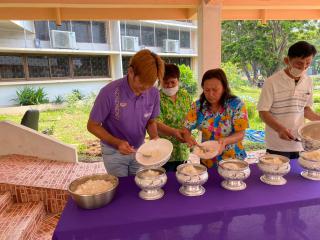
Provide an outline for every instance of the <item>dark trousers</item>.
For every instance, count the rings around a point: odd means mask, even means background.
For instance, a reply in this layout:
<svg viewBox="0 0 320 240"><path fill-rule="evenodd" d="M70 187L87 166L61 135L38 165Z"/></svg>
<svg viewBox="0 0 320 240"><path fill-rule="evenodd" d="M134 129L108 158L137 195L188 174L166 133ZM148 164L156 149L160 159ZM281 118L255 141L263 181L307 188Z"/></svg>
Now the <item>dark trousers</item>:
<svg viewBox="0 0 320 240"><path fill-rule="evenodd" d="M287 157L290 159L295 159L299 158L299 152L286 152L276 151L268 149L265 151L270 154L275 154Z"/></svg>

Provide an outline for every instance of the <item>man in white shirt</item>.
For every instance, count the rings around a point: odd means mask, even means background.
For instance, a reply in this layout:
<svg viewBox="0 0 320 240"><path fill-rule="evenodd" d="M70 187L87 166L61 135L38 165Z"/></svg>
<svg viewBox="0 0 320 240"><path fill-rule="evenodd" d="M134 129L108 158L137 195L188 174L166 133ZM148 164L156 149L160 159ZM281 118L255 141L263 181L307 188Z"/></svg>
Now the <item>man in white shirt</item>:
<svg viewBox="0 0 320 240"><path fill-rule="evenodd" d="M302 144L297 140L297 134L298 128L304 123L305 118L313 121L320 120L320 115L316 114L312 109L313 99L313 86L312 79L306 73L308 68L317 52L314 46L304 41L299 41L291 46L288 51L287 57L283 58L286 66L283 70L275 73L266 80L263 86L257 108L261 119L266 123L265 134L267 153L283 155L292 159L299 157L299 152L303 150Z"/></svg>

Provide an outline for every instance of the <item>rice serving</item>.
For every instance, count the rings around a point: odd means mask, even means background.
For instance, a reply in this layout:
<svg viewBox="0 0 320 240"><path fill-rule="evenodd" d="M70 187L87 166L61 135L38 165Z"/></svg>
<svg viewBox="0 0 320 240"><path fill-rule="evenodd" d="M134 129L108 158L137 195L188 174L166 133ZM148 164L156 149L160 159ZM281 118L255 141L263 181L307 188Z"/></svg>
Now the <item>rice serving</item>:
<svg viewBox="0 0 320 240"><path fill-rule="evenodd" d="M165 157L165 153L160 151L159 149L152 149L154 150L145 151L142 153L149 156L144 156L142 155L140 162L141 164L146 166L153 165L158 163Z"/></svg>
<svg viewBox="0 0 320 240"><path fill-rule="evenodd" d="M142 172L140 176L143 177L149 178L153 178L160 175L161 174L157 171L149 169L149 170Z"/></svg>
<svg viewBox="0 0 320 240"><path fill-rule="evenodd" d="M306 157L304 158L315 160L320 161L320 150L314 150L316 151L305 152L303 153L303 157Z"/></svg>
<svg viewBox="0 0 320 240"><path fill-rule="evenodd" d="M74 193L82 195L92 195L107 191L113 188L113 184L109 181L101 180L92 180L90 179L85 182L79 185L78 186Z"/></svg>
<svg viewBox="0 0 320 240"><path fill-rule="evenodd" d="M222 164L223 167L228 169L231 170L237 170L241 168L239 165L240 164L234 163L229 163L227 162Z"/></svg>
<svg viewBox="0 0 320 240"><path fill-rule="evenodd" d="M200 170L192 165L188 165L186 166L181 169L181 173L188 175L197 175L201 173L201 170Z"/></svg>
<svg viewBox="0 0 320 240"><path fill-rule="evenodd" d="M284 163L282 159L278 157L266 157L261 161L271 164L282 164Z"/></svg>

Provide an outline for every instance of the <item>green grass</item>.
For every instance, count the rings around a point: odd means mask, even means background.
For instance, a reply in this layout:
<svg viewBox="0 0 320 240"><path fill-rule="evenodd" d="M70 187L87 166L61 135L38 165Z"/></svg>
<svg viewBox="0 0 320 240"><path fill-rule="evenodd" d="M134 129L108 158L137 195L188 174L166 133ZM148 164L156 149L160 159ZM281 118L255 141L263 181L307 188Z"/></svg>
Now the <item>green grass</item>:
<svg viewBox="0 0 320 240"><path fill-rule="evenodd" d="M66 143L75 145L81 155L83 153L87 150L86 143L96 138L86 130L86 125L92 105L95 96L90 96L92 97L84 101L76 102L71 101L65 109L45 111L40 113L39 127L39 131L49 130L52 134L52 136ZM249 118L250 129L263 130L264 128L264 124L260 119L256 106L259 96L261 90L259 88L240 87L233 89L233 93L243 99L246 104ZM255 150L265 148L264 144L254 143L245 140L244 144L247 150ZM0 115L0 121L5 120L9 120L18 123L22 120L22 115ZM314 108L316 112L320 113L320 90L314 90L314 99L315 101Z"/></svg>
<svg viewBox="0 0 320 240"><path fill-rule="evenodd" d="M64 109L56 110L44 111L40 113L39 126L39 131L49 130L52 134L52 136L60 140L65 143L75 145L77 148L79 153L83 153L86 149L86 142L95 138L92 134L87 131L86 126L87 121L89 116L89 112L91 107L81 104L77 105L70 106ZM23 115L0 115L0 121L5 120L9 120L20 124Z"/></svg>

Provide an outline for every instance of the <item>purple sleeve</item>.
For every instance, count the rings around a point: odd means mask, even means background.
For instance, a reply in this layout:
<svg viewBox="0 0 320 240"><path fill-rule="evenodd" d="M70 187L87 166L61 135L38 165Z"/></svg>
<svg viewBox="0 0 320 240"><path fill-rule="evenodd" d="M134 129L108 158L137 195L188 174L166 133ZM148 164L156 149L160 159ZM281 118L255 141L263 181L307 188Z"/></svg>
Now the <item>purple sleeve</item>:
<svg viewBox="0 0 320 240"><path fill-rule="evenodd" d="M154 89L154 93L155 97L154 104L153 112L152 113L150 119L154 119L158 117L160 113L160 98L159 91L158 89Z"/></svg>
<svg viewBox="0 0 320 240"><path fill-rule="evenodd" d="M90 120L95 121L93 122L101 123L107 118L109 114L111 109L110 108L111 104L110 103L110 99L109 99L107 94L104 94L104 91L102 91L106 89L102 89L99 93L96 99L90 114Z"/></svg>

